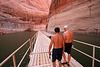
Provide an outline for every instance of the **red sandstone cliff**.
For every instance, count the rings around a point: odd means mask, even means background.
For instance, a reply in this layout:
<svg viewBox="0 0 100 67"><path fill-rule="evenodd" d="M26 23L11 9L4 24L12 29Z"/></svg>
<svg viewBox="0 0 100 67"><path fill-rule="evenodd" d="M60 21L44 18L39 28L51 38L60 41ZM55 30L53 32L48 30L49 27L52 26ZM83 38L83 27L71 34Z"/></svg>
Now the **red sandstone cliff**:
<svg viewBox="0 0 100 67"><path fill-rule="evenodd" d="M64 25L68 25L71 31L72 30L74 32L100 32L100 4L100 0L52 0L52 2L51 6L50 6L51 0L0 0L0 32L1 30L1 29L17 31L22 31L29 28L29 27L33 29L38 30L40 29L45 30L46 27L48 31L53 31L54 27L57 26L61 28L61 31L63 31L63 27ZM48 20L48 26L47 28L46 23ZM47 20L48 13L49 15L48 19ZM50 12L49 13L49 9L50 7Z"/></svg>
<svg viewBox="0 0 100 67"><path fill-rule="evenodd" d="M28 28L29 27L33 28L34 30L36 27L36 30L39 24L42 25L40 24L44 25L43 24L45 25L43 27L45 26L46 20L45 20L47 17L49 13L49 9L51 2L51 0L0 0L0 29L5 29L18 31L16 30L23 30ZM44 29L46 28L44 28L42 28Z"/></svg>
<svg viewBox="0 0 100 67"><path fill-rule="evenodd" d="M93 32L100 33L100 0L53 0L50 8L50 14L48 20L48 31L53 31L53 29L57 26L61 28L61 31L63 31L63 27L64 25L68 25L71 31L72 30L74 32L85 32L83 33L88 32Z"/></svg>

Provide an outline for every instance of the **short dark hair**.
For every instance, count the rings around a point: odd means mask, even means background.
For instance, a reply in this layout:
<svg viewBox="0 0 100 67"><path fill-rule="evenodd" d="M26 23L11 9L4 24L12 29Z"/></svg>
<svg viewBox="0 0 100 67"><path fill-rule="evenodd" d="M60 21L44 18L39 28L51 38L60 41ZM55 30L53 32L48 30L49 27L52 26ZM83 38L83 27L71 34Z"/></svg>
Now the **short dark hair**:
<svg viewBox="0 0 100 67"><path fill-rule="evenodd" d="M54 31L55 29L55 32L59 32L58 33L60 32L60 28L59 27L55 27Z"/></svg>

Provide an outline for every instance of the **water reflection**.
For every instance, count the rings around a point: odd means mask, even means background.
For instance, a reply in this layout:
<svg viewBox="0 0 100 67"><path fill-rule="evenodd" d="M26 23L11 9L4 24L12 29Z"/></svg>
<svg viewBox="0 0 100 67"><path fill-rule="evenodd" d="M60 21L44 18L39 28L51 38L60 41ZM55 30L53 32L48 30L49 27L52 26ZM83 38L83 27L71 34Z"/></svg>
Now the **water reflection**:
<svg viewBox="0 0 100 67"><path fill-rule="evenodd" d="M15 50L21 45L28 39L32 37L36 32L17 32L17 33L2 35L0 35L0 62L1 62L7 57ZM22 56L25 52L29 45L29 43L27 43L27 45L23 47L20 51L17 52L15 56L16 58L16 62L18 65L20 58L21 60ZM2 66L4 67L8 67L13 66L12 59L12 58L8 61L7 62L7 63ZM22 67L25 67L28 63L29 60L29 56L27 54L27 56L22 64Z"/></svg>

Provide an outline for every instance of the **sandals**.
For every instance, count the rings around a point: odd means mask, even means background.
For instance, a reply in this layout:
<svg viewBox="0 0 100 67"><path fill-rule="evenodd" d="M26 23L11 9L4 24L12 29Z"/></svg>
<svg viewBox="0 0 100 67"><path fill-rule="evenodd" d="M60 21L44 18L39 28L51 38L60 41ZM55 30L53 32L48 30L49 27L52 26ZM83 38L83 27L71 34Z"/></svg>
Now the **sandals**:
<svg viewBox="0 0 100 67"><path fill-rule="evenodd" d="M70 67L69 63L68 65L67 63L68 67Z"/></svg>
<svg viewBox="0 0 100 67"><path fill-rule="evenodd" d="M60 63L63 64L67 64L69 62L63 62L65 63Z"/></svg>
<svg viewBox="0 0 100 67"><path fill-rule="evenodd" d="M71 66L67 63L69 62L60 63L63 65L63 64L67 64L68 67Z"/></svg>

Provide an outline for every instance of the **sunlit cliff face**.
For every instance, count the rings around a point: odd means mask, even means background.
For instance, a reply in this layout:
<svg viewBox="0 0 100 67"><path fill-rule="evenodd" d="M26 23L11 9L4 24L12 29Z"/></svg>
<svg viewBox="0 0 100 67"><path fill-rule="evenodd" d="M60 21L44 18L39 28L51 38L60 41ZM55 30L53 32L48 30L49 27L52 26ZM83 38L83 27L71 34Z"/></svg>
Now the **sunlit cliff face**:
<svg viewBox="0 0 100 67"><path fill-rule="evenodd" d="M45 20L49 13L49 9L51 2L51 0L0 0L0 28L12 29L15 28L22 28L20 27L24 28L28 26L33 24L41 24Z"/></svg>
<svg viewBox="0 0 100 67"><path fill-rule="evenodd" d="M43 16L48 15L50 5L51 1L49 0L0 0L0 12L11 13L9 14L15 15L16 15L16 14L20 17L24 16L28 14L28 16Z"/></svg>
<svg viewBox="0 0 100 67"><path fill-rule="evenodd" d="M100 0L53 0L50 8L50 15L48 23L48 31L53 31L55 27L60 27L61 31L64 31L63 27L65 26L63 25L67 25L71 31L75 32L84 33L100 33Z"/></svg>

